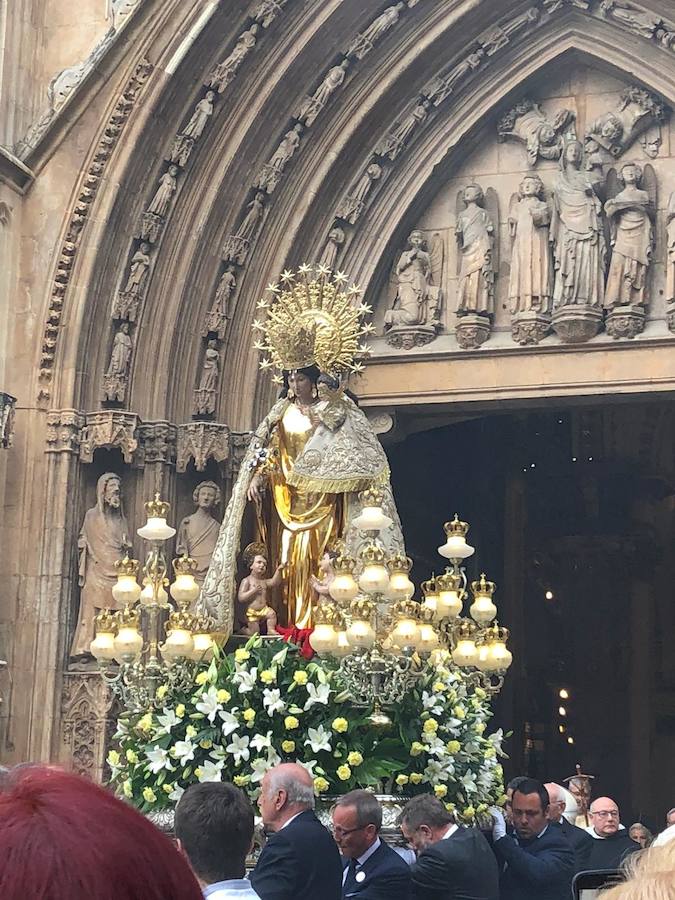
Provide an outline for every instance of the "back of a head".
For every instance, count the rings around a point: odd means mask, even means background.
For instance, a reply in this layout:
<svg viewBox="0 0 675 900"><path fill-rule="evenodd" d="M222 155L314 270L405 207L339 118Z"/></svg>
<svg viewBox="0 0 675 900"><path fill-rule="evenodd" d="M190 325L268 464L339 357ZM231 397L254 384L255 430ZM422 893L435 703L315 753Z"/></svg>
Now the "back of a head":
<svg viewBox="0 0 675 900"><path fill-rule="evenodd" d="M312 780L306 769L295 763L281 763L269 771L270 789L274 791L284 790L287 796L286 805L293 808L314 809L315 803L315 794Z"/></svg>
<svg viewBox="0 0 675 900"><path fill-rule="evenodd" d="M4 900L156 900L201 900L200 889L186 862L167 837L157 830L146 818L102 788L78 776L47 766L31 766L12 771L5 779L0 792L0 897Z"/></svg>
<svg viewBox="0 0 675 900"><path fill-rule="evenodd" d="M229 783L206 782L190 786L183 794L176 808L175 817L175 833L195 873L206 884L243 877L245 873L245 860L252 844L254 825L254 815L249 801L241 790Z"/></svg>
<svg viewBox="0 0 675 900"><path fill-rule="evenodd" d="M416 831L421 825L425 825L432 829L439 829L452 824L454 820L441 800L430 794L422 794L414 797L405 806L400 816L400 821L411 831Z"/></svg>
<svg viewBox="0 0 675 900"><path fill-rule="evenodd" d="M352 807L355 809L357 818L357 827L362 828L370 824L375 825L377 832L380 831L382 823L382 808L378 800L371 792L364 790L354 790L342 796L337 802L335 806Z"/></svg>
<svg viewBox="0 0 675 900"><path fill-rule="evenodd" d="M525 781L529 781L528 776L523 775L519 775L514 777L507 783L506 788L507 791L514 791L518 789L519 785Z"/></svg>
<svg viewBox="0 0 675 900"><path fill-rule="evenodd" d="M675 840L668 844L633 853L626 860L627 879L625 883L602 893L602 900L675 900Z"/></svg>

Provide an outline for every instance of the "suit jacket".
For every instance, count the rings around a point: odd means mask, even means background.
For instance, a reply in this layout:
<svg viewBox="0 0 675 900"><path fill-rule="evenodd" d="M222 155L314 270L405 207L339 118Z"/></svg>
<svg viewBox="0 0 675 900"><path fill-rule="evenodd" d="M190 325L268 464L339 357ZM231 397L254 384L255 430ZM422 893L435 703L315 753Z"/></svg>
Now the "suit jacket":
<svg viewBox="0 0 675 900"><path fill-rule="evenodd" d="M253 888L263 900L342 900L342 865L335 841L311 810L305 810L284 828L270 836L250 877Z"/></svg>
<svg viewBox="0 0 675 900"><path fill-rule="evenodd" d="M575 854L575 873L589 869L589 859L593 844L593 838L584 830L570 823L563 817L558 824L571 846Z"/></svg>
<svg viewBox="0 0 675 900"><path fill-rule="evenodd" d="M513 835L505 835L493 844L502 869L500 877L500 900L569 900L571 883L575 868L574 850L558 825L549 825L542 836L526 842L518 842Z"/></svg>
<svg viewBox="0 0 675 900"><path fill-rule="evenodd" d="M460 827L450 837L434 843L421 852L416 862L411 868L413 900L498 900L498 868L493 854L484 836L477 829Z"/></svg>
<svg viewBox="0 0 675 900"><path fill-rule="evenodd" d="M343 898L358 898L358 900L410 900L410 869L406 862L390 847L382 841L378 848L356 872L365 874L363 881L351 880L348 874L342 889ZM345 869L349 866L350 861L346 860Z"/></svg>

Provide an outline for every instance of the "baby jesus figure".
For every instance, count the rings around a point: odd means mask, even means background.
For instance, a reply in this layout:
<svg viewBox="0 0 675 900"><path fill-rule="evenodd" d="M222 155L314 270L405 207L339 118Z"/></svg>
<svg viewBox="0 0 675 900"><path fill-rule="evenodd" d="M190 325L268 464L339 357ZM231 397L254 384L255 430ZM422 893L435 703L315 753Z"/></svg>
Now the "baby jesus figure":
<svg viewBox="0 0 675 900"><path fill-rule="evenodd" d="M246 635L263 634L272 635L276 633L277 615L270 603L270 590L281 585L283 580L282 571L282 566L278 566L272 578L266 578L267 564L267 557L266 550L263 544L255 542L247 546L244 552L244 561L249 567L249 574L241 581L238 591L238 602L246 607L244 614L246 621L240 632ZM260 626L265 623L264 629Z"/></svg>
<svg viewBox="0 0 675 900"><path fill-rule="evenodd" d="M318 595L319 603L325 600L330 600L330 586L335 577L335 573L333 568L333 564L338 555L336 551L331 549L327 549L320 560L319 567L320 579L313 575L310 578L311 587Z"/></svg>

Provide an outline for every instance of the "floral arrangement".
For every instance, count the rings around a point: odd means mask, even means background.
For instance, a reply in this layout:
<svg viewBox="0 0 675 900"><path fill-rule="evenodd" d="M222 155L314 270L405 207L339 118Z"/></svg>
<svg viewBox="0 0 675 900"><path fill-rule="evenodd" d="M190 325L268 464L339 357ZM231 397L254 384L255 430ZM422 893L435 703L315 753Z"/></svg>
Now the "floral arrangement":
<svg viewBox="0 0 675 900"><path fill-rule="evenodd" d="M125 713L118 721L115 744L107 759L116 789L145 813L173 806L188 785L195 782L228 780L242 787L255 800L265 771L282 761L300 761L312 775L316 794L339 795L357 787L408 795L432 790L462 821L474 821L492 804L503 802L502 733L485 734L492 713L486 692L449 664L445 654L428 666L415 687L390 715L392 725L383 729L368 721L369 711L354 706L340 681L339 672L318 661L307 661L293 644L254 638L231 655L216 654L213 660L197 669L192 690L171 697L168 686L158 686L157 697L163 707L133 714Z"/></svg>

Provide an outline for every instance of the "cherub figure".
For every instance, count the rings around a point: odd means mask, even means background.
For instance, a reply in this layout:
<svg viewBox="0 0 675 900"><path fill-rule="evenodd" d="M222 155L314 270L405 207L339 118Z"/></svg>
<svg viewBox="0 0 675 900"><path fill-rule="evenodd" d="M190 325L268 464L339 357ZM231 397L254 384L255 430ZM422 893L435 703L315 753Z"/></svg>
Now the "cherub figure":
<svg viewBox="0 0 675 900"><path fill-rule="evenodd" d="M282 566L278 566L272 578L266 578L267 566L267 552L263 543L255 542L248 545L244 551L244 562L249 568L249 574L241 581L238 592L238 600L241 605L246 607L241 618L245 618L246 622L241 629L241 633L247 635L264 634L271 635L276 633L277 615L270 603L270 591L283 583ZM266 630L261 629L264 621Z"/></svg>
<svg viewBox="0 0 675 900"><path fill-rule="evenodd" d="M330 600L330 586L335 577L333 565L338 555L334 549L327 548L320 561L319 566L320 579L313 575L309 577L311 586L318 595L320 602L324 600Z"/></svg>

